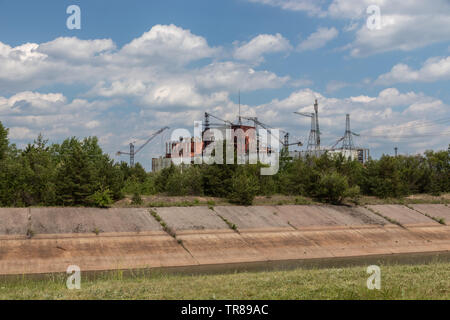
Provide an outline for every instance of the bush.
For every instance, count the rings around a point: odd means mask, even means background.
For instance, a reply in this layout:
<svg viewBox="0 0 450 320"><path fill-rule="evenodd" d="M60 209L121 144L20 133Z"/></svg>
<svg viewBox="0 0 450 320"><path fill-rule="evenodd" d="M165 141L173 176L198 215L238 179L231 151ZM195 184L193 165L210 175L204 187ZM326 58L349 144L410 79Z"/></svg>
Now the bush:
<svg viewBox="0 0 450 320"><path fill-rule="evenodd" d="M144 202L143 201L140 194L137 192L135 192L132 197L132 202L130 202L134 205L140 205Z"/></svg>
<svg viewBox="0 0 450 320"><path fill-rule="evenodd" d="M258 181L255 176L247 174L244 169L236 171L231 180L232 184L232 190L228 197L231 202L242 205L251 205L255 197L259 190Z"/></svg>
<svg viewBox="0 0 450 320"><path fill-rule="evenodd" d="M91 202L93 206L101 208L106 208L110 206L113 202L112 198L111 197L111 193L109 189L104 189L106 190L99 190L89 197L88 197Z"/></svg>
<svg viewBox="0 0 450 320"><path fill-rule="evenodd" d="M348 182L348 178L345 176L336 172L333 172L329 174L322 174L320 180L319 185L315 197L320 200L330 203L337 204L341 204L345 198L349 197L354 198L359 195L359 187L355 186L350 188Z"/></svg>

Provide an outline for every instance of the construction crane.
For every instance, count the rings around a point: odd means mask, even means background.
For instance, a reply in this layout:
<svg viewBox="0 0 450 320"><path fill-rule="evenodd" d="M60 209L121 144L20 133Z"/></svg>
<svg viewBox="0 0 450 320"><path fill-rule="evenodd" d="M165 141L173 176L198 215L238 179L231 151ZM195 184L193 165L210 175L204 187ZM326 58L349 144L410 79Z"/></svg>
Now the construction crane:
<svg viewBox="0 0 450 320"><path fill-rule="evenodd" d="M119 151L115 154L118 156L123 155L129 155L130 157L130 167L134 167L134 161L135 155L139 152L150 142L157 136L167 129L169 129L169 127L165 127L160 129L151 135L149 139L140 147L136 150L135 149L135 145L132 143L129 144L130 148L130 150L129 152L125 152Z"/></svg>
<svg viewBox="0 0 450 320"><path fill-rule="evenodd" d="M224 120L207 112L205 112L205 131L209 129L211 125L220 125L218 124L214 124L210 123L210 117L211 117L224 123L232 126L234 125L233 123L227 120Z"/></svg>
<svg viewBox="0 0 450 320"><path fill-rule="evenodd" d="M314 113L293 112L296 114L306 117L310 117L311 119L311 128L308 141L307 149L308 151L315 150L320 150L320 146L321 142L320 135L318 115L318 103L316 98L314 106Z"/></svg>
<svg viewBox="0 0 450 320"><path fill-rule="evenodd" d="M282 141L279 137L272 134L271 129L269 126L259 121L257 117L242 117L244 116L240 117L254 122L255 130L257 126L258 125L265 129L282 144L283 148L283 151L288 151L288 147L292 145L296 145L300 146L304 145L299 141L295 143L289 143L289 133L284 131L285 130L279 130L286 133L285 134Z"/></svg>

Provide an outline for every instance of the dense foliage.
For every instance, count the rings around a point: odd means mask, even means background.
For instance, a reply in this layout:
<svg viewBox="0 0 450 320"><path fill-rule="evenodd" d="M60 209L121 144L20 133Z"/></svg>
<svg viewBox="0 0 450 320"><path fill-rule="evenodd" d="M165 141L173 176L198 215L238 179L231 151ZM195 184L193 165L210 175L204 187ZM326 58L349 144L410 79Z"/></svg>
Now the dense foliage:
<svg viewBox="0 0 450 320"><path fill-rule="evenodd" d="M75 138L68 138L60 144L50 144L40 136L21 151L8 142L8 130L0 124L0 206L29 206L33 205L84 206L106 207L126 194L132 195L134 204L142 203L141 195L148 194L165 193L169 195L202 195L228 198L232 203L250 205L256 195L266 195L279 194L308 196L325 202L340 203L346 198L357 198L359 194L372 195L384 198L389 197L399 197L417 193L439 194L443 192L450 192L450 150L436 152L428 151L423 155L394 157L385 155L378 160L370 160L364 165L356 161L351 161L341 156L332 157L325 155L319 158L311 158L289 161L284 159L280 166L280 170L275 176L260 176L261 165L198 165L179 167L172 166L157 173L147 173L139 163L133 169L123 162L119 164L115 163L99 147L97 138L89 137L81 141Z"/></svg>
<svg viewBox="0 0 450 320"><path fill-rule="evenodd" d="M0 206L7 206L55 205L62 206L89 206L108 207L113 201L123 197L123 189L127 172L121 169L121 165L116 164L106 155L102 151L98 144L97 138L86 138L80 141L75 138L66 139L60 144L49 145L40 135L32 144L28 144L23 150L19 150L13 145L9 145L7 137L7 130L0 124Z"/></svg>

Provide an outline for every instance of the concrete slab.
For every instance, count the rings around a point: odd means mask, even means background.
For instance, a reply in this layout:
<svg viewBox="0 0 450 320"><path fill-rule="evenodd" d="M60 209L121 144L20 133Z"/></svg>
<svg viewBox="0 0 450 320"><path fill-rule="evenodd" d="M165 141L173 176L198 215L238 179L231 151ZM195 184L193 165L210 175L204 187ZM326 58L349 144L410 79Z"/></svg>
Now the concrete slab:
<svg viewBox="0 0 450 320"><path fill-rule="evenodd" d="M417 226L409 227L408 230L413 234L420 237L428 242L439 241L448 242L450 245L450 226L438 225L434 226Z"/></svg>
<svg viewBox="0 0 450 320"><path fill-rule="evenodd" d="M27 233L28 225L28 215L29 209L25 208L0 208L0 235L24 235Z"/></svg>
<svg viewBox="0 0 450 320"><path fill-rule="evenodd" d="M167 223L169 227L176 231L187 230L228 230L230 229L226 223L210 209L204 206L202 207L176 207L158 208L154 209L163 220Z"/></svg>
<svg viewBox="0 0 450 320"><path fill-rule="evenodd" d="M323 213L323 208L316 206L307 206L289 205L284 206L276 206L279 212L279 216L285 221L296 228L299 228L313 226L328 226L337 225L336 221L330 219L329 216Z"/></svg>
<svg viewBox="0 0 450 320"><path fill-rule="evenodd" d="M387 220L375 214L369 210L363 207L357 207L335 206L324 206L325 211L331 219L335 220L338 225L349 226L372 225L378 225L382 226L384 225L391 224Z"/></svg>
<svg viewBox="0 0 450 320"><path fill-rule="evenodd" d="M261 230L272 229L270 230L276 229L280 230L284 229L289 230L294 230L287 222L278 215L278 209L274 206L254 206L250 207L236 206L214 206L214 211L218 214L237 226L240 231L244 231L250 229L257 229Z"/></svg>
<svg viewBox="0 0 450 320"><path fill-rule="evenodd" d="M387 212L395 211L397 216L391 218L409 222L405 228L386 222L364 208L355 208L328 206L263 206L259 207L216 207L217 213L205 207L171 208L160 208L154 209L177 233L178 242L162 230L159 224L146 209L113 209L107 210L84 208L34 208L30 210L31 226L35 234L32 239L25 239L28 221L28 209L0 210L1 226L18 227L16 234L0 234L0 274L44 273L64 272L69 265L75 264L85 271L143 268L207 266L283 261L326 259L336 259L376 255L413 254L427 252L450 252L450 227L441 225L415 211L401 206L390 208ZM238 225L240 233L234 232L217 214ZM95 228L104 231L98 235L89 230ZM288 221L297 229L290 228Z"/></svg>
<svg viewBox="0 0 450 320"><path fill-rule="evenodd" d="M411 206L416 210L426 214L439 220L440 219L444 219L445 223L445 224L450 225L450 207L447 206L443 204L416 204Z"/></svg>
<svg viewBox="0 0 450 320"><path fill-rule="evenodd" d="M308 238L301 232L293 230L295 231L264 232L260 231L250 232L245 232L241 233L242 238L250 245L255 248L271 261L282 260L307 259L333 257L332 253L325 248L318 245Z"/></svg>
<svg viewBox="0 0 450 320"><path fill-rule="evenodd" d="M77 233L92 233L96 231L103 232L131 232L154 231L162 230L161 226L150 214L148 210L144 208L116 208L106 209L84 208L31 208L31 228L35 234L54 234Z"/></svg>
<svg viewBox="0 0 450 320"><path fill-rule="evenodd" d="M372 225L383 225L388 224L388 222L375 214L364 208L360 207L326 206L300 206L293 205L289 206L276 206L280 213L279 216L293 226L298 229L315 226L356 226L369 224Z"/></svg>
<svg viewBox="0 0 450 320"><path fill-rule="evenodd" d="M437 222L427 217L420 213L401 205L369 205L368 207L384 216L394 220L405 226L431 224L431 225L438 224Z"/></svg>
<svg viewBox="0 0 450 320"><path fill-rule="evenodd" d="M161 232L159 235L145 236L111 237L82 237L59 239L39 239L2 241L0 245L0 274L25 274L59 272L65 272L69 265L78 265L82 271L108 270L132 268L185 266L198 264L173 238Z"/></svg>
<svg viewBox="0 0 450 320"><path fill-rule="evenodd" d="M181 240L183 245L192 255L198 263L202 265L215 264L229 264L247 262L266 261L269 259L262 253L250 245L238 234L234 232L221 232L219 231L215 233L204 234L182 234L176 237Z"/></svg>

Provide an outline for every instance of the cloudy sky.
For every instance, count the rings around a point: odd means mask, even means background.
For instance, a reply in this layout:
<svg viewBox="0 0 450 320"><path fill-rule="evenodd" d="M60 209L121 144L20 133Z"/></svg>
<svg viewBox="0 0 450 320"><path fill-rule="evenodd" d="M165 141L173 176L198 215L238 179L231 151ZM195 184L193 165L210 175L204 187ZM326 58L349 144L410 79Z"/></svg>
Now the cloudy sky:
<svg viewBox="0 0 450 320"><path fill-rule="evenodd" d="M242 114L257 117L269 125L289 131L294 139L308 140L309 118L293 115L294 111L311 112L314 99L318 99L323 145L330 146L345 133L345 113L351 113L353 131L361 134L355 143L371 149L371 155L392 154L396 145L401 153L414 154L429 149L446 149L450 140L450 0L227 0L221 1L201 0L129 1L81 0L10 1L0 0L0 121L10 129L10 140L20 146L32 141L40 132L53 143L68 137L98 136L104 150L117 160L128 160L114 155L117 150L126 150L130 140L139 145L153 132L163 126L193 129L193 120L201 120L205 111L235 121L238 110L238 91L241 91ZM162 142L171 135L167 131L145 148L136 158L147 168L151 167L151 158L164 150ZM74 4L81 8L81 30L68 30L66 8ZM379 29L374 27L373 11L366 12L370 5L377 5L381 12Z"/></svg>

